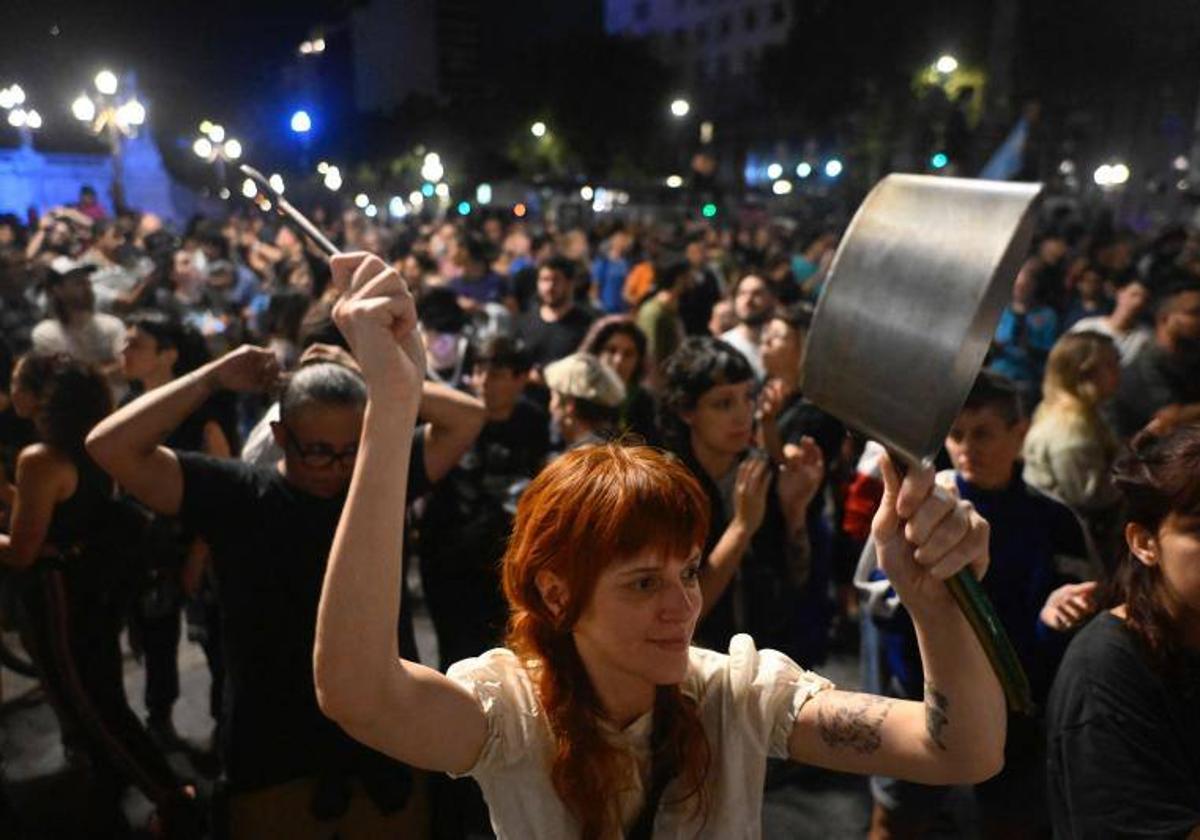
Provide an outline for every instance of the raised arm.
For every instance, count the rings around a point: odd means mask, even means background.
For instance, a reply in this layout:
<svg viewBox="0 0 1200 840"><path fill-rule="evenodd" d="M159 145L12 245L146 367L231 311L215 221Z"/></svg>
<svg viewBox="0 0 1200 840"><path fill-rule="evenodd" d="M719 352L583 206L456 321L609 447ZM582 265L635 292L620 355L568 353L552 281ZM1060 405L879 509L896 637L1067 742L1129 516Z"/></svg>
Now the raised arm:
<svg viewBox="0 0 1200 840"><path fill-rule="evenodd" d="M273 353L250 345L244 346L166 385L148 392L103 420L87 437L88 454L128 493L156 512L167 515L178 515L183 497L183 472L173 451L162 445L168 436L218 390L263 391L275 380L278 371Z"/></svg>
<svg viewBox="0 0 1200 840"><path fill-rule="evenodd" d="M419 415L430 424L426 430L424 464L425 472L431 482L437 482L447 474L476 440L485 422L485 412L483 404L480 400L448 386L426 380L423 384Z"/></svg>
<svg viewBox="0 0 1200 840"><path fill-rule="evenodd" d="M872 529L880 564L912 617L920 648L925 678L924 703L839 691L822 692L805 705L794 726L789 744L792 759L848 772L887 775L927 784L960 784L981 782L1002 768L1007 719L1004 695L982 648L943 582L968 564L981 574L987 565L988 525L971 507L946 490L934 486L932 470L914 470L902 484L886 455L882 464L886 490ZM908 520L901 534L901 520Z"/></svg>
<svg viewBox="0 0 1200 840"><path fill-rule="evenodd" d="M368 402L353 477L329 558L319 607L314 658L314 679L321 710L355 739L406 763L433 770L466 771L475 763L486 738L484 714L471 695L439 672L400 658L396 630L401 605L403 518L411 444L424 376L424 352L416 326L415 306L402 278L379 258L361 253L333 258L335 282L350 277L348 294L335 306L335 320L351 346L368 386Z"/></svg>

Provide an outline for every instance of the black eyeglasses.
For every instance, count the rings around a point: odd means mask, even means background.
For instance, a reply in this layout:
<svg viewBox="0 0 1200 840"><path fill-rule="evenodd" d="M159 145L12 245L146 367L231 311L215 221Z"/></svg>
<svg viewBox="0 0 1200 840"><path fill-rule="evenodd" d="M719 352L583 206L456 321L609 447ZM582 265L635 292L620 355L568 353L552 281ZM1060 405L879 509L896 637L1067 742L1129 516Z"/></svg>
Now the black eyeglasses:
<svg viewBox="0 0 1200 840"><path fill-rule="evenodd" d="M306 466L316 468L326 468L344 462L352 465L357 455L359 447L357 443L351 445L339 453L326 443L316 443L306 446L302 445L289 427L281 423L289 446L294 451L300 462Z"/></svg>

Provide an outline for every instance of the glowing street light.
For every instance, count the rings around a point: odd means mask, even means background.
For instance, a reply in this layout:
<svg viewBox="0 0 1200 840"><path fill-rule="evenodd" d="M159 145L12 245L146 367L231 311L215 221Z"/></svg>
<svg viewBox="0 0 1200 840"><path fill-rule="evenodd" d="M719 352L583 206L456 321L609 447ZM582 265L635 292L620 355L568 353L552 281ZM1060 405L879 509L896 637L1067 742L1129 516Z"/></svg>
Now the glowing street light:
<svg viewBox="0 0 1200 840"><path fill-rule="evenodd" d="M299 134L307 134L312 128L312 118L306 110L300 109L293 113L290 119L290 127L293 132Z"/></svg>
<svg viewBox="0 0 1200 840"><path fill-rule="evenodd" d="M206 119L200 123L201 136L194 141L192 147L194 153L203 160L214 165L219 183L224 183L226 178L225 163L239 159L243 151L242 144L235 138L228 136L224 127Z"/></svg>
<svg viewBox="0 0 1200 840"><path fill-rule="evenodd" d="M22 143L28 145L31 141L30 132L42 128L42 118L39 112L32 108L21 107L26 104L26 94L19 84L13 84L8 87L0 90L0 110L8 111L7 120L8 124L21 130Z"/></svg>
<svg viewBox="0 0 1200 840"><path fill-rule="evenodd" d="M777 163L771 163L767 168L767 175L770 180L777 180L783 175L783 168L781 164Z"/></svg>
<svg viewBox="0 0 1200 840"><path fill-rule="evenodd" d="M666 178L665 182L667 187L673 189L677 189L682 187L684 182L682 177L677 174L672 174Z"/></svg>
<svg viewBox="0 0 1200 840"><path fill-rule="evenodd" d="M585 201L589 201L593 200L595 193L594 189L590 185L585 185L580 188L580 197Z"/></svg>
<svg viewBox="0 0 1200 840"><path fill-rule="evenodd" d="M435 191L437 196L441 199L448 199L450 194L450 189L449 184L443 182L436 184Z"/></svg>
<svg viewBox="0 0 1200 840"><path fill-rule="evenodd" d="M244 197L252 199L257 195L257 187L254 181L247 177L243 182L242 187L242 194Z"/></svg>
<svg viewBox="0 0 1200 840"><path fill-rule="evenodd" d="M112 96L116 94L119 82L115 74L111 71L106 69L99 72L94 79L95 86L99 93L108 96Z"/></svg>
<svg viewBox="0 0 1200 840"><path fill-rule="evenodd" d="M826 162L824 169L825 175L830 178L836 178L844 171L844 166L840 159L834 158Z"/></svg>
<svg viewBox="0 0 1200 840"><path fill-rule="evenodd" d="M688 115L691 109L690 103L687 99L681 98L676 98L671 102L670 107L671 114L677 118L682 118Z"/></svg>
<svg viewBox="0 0 1200 840"><path fill-rule="evenodd" d="M93 135L104 136L108 143L113 163L113 198L118 207L123 206L123 169L121 146L126 139L135 137L139 128L145 123L147 116L146 109L133 92L123 95L120 91L121 85L116 73L104 68L93 79L96 92L92 97L83 92L74 100L71 107L73 116L85 125Z"/></svg>
<svg viewBox="0 0 1200 840"><path fill-rule="evenodd" d="M772 185L772 192L776 195L786 195L791 193L793 189L793 185L791 181L785 180L776 180Z"/></svg>
<svg viewBox="0 0 1200 840"><path fill-rule="evenodd" d="M324 178L323 182L325 187L331 191L335 192L341 188L343 181L339 168L335 166L328 166L324 174Z"/></svg>
<svg viewBox="0 0 1200 840"><path fill-rule="evenodd" d="M357 207L361 209L364 209L371 203L369 197L364 193L360 193L355 196L354 202Z"/></svg>
<svg viewBox="0 0 1200 840"><path fill-rule="evenodd" d="M444 166L439 155L435 152L430 152L425 155L420 173L422 178L426 181L433 182L437 182L441 180L445 173Z"/></svg>
<svg viewBox="0 0 1200 840"><path fill-rule="evenodd" d="M480 183L476 189L476 204L481 206L490 204L492 202L493 194L492 186L488 183Z"/></svg>
<svg viewBox="0 0 1200 840"><path fill-rule="evenodd" d="M802 179L808 178L812 173L812 166L807 162L802 162L797 165L795 172L797 176Z"/></svg>
<svg viewBox="0 0 1200 840"><path fill-rule="evenodd" d="M283 194L285 190L285 185L282 176L277 173L272 173L268 179L268 183L276 193Z"/></svg>
<svg viewBox="0 0 1200 840"><path fill-rule="evenodd" d="M547 134L547 127L545 123L541 121L537 121L532 124L530 128L531 134L536 138L541 139Z"/></svg>
<svg viewBox="0 0 1200 840"><path fill-rule="evenodd" d="M937 59L935 66L936 72L946 75L953 73L958 69L959 63L955 57L946 53Z"/></svg>
<svg viewBox="0 0 1200 840"><path fill-rule="evenodd" d="M1103 164L1096 169L1093 175L1093 180L1098 186L1105 187L1121 186L1128 182L1130 175L1130 170L1126 164L1120 162L1113 164Z"/></svg>

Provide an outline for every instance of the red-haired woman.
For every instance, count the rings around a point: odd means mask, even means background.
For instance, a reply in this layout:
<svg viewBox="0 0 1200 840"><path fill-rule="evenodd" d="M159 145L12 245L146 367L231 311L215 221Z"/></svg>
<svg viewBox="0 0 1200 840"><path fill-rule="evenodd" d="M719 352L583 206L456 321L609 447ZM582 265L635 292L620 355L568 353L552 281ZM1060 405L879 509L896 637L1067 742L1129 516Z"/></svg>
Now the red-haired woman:
<svg viewBox="0 0 1200 840"><path fill-rule="evenodd" d="M1119 564L1106 599L1110 609L1100 613L1074 638L1061 665L1048 701L1049 801L1056 838L1128 837L1200 838L1200 426L1184 426L1160 438L1143 431L1115 466L1116 481L1127 506L1124 534L1129 550Z"/></svg>
<svg viewBox="0 0 1200 840"><path fill-rule="evenodd" d="M914 471L902 484L890 469L882 511L874 524L881 562L916 620L928 682L924 704L843 692L774 651L758 651L749 636L734 637L727 654L690 647L700 607L699 557L710 514L707 498L685 467L669 456L645 447L594 446L568 453L547 467L522 495L502 572L511 611L508 646L453 665L447 675L399 658L395 630L400 605L402 518L409 447L403 430L415 422L423 359L410 297L400 277L376 258L358 254L335 258L332 270L352 288L335 312L368 381L369 399L354 477L330 557L319 612L314 664L319 702L326 713L362 742L415 766L473 776L482 786L497 834L503 838L758 837L766 760L770 755L855 773L881 772L938 784L979 781L999 770L1005 734L1005 701L980 647L949 596L942 579L967 565L986 564L987 526L971 509L943 491L934 491L931 471ZM902 517L916 553L899 531Z"/></svg>

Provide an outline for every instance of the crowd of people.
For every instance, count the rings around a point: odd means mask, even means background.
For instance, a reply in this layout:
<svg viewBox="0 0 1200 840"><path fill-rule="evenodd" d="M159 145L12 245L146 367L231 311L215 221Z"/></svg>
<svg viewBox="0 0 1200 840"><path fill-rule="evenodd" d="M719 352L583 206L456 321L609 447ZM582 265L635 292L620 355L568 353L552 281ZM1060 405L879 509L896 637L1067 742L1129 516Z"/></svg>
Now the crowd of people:
<svg viewBox="0 0 1200 840"><path fill-rule="evenodd" d="M498 214L385 221L313 207L312 219L348 256L329 260L289 224L248 209L174 228L130 209L109 217L86 188L77 203L27 220L0 216L0 491L6 526L0 558L23 595L22 635L57 714L68 759L87 766L90 836L127 836L120 796L132 784L154 802L159 836L368 837L756 836L768 757L871 775L871 838L924 837L952 784L972 784L987 837L1196 836L1200 828L1200 527L1200 236L1176 227L1149 238L1048 219L1018 274L982 373L946 439L940 474L915 469L901 482L886 453L804 398L802 372L806 336L839 233L775 221L602 220L570 227ZM974 565L1034 687L1037 715L1004 715L1001 691L940 579ZM183 631L202 645L211 677L212 744L193 744L174 729ZM844 693L816 674L834 647L860 640L865 691ZM146 669L144 722L131 712L123 687L122 635ZM409 603L419 596L429 613L438 650L418 650ZM181 750L219 784L211 798L165 758Z"/></svg>

